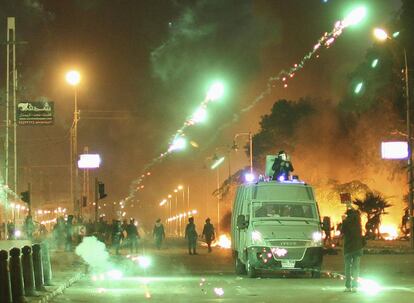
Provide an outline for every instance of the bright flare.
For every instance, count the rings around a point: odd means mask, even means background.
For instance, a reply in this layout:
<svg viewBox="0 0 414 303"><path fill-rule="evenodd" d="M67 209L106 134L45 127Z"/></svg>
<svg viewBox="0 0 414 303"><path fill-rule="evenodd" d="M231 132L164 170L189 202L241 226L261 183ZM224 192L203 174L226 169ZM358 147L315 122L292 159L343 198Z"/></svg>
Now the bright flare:
<svg viewBox="0 0 414 303"><path fill-rule="evenodd" d="M210 88L207 94L207 99L213 101L215 101L219 99L223 96L224 90L224 86L223 84L219 82L215 82Z"/></svg>
<svg viewBox="0 0 414 303"><path fill-rule="evenodd" d="M151 264L151 259L149 257L145 256L138 256L137 258L137 262L140 267L144 269L148 268Z"/></svg>
<svg viewBox="0 0 414 303"><path fill-rule="evenodd" d="M386 31L380 28L375 28L373 31L373 33L376 39L381 40L379 41L384 41L388 39L388 35Z"/></svg>
<svg viewBox="0 0 414 303"><path fill-rule="evenodd" d="M358 281L360 285L360 290L365 293L372 296L376 295L381 290L381 286L376 282L372 280L361 278L359 278Z"/></svg>
<svg viewBox="0 0 414 303"><path fill-rule="evenodd" d="M222 234L224 235L220 235L217 243L219 247L227 249L230 249L231 247L231 242L230 238L226 235Z"/></svg>
<svg viewBox="0 0 414 303"><path fill-rule="evenodd" d="M114 280L118 280L122 278L123 274L121 271L114 269L115 270L111 270L107 272L108 279L109 278Z"/></svg>
<svg viewBox="0 0 414 303"><path fill-rule="evenodd" d="M396 226L394 225L381 225L379 229L380 233L381 234L385 234L384 237L385 240L393 240L397 238L398 238L398 230Z"/></svg>
<svg viewBox="0 0 414 303"><path fill-rule="evenodd" d="M374 59L372 62L371 67L374 68L378 65L379 60L378 59Z"/></svg>
<svg viewBox="0 0 414 303"><path fill-rule="evenodd" d="M199 107L194 114L193 113L192 120L196 123L200 123L206 121L207 117L207 112L205 108L201 107Z"/></svg>
<svg viewBox="0 0 414 303"><path fill-rule="evenodd" d="M73 71L69 71L66 75L66 80L70 85L75 86L79 84L81 79L80 73L78 71L72 70Z"/></svg>
<svg viewBox="0 0 414 303"><path fill-rule="evenodd" d="M173 141L168 150L170 152L178 150L182 150L186 148L187 142L184 137L176 137Z"/></svg>
<svg viewBox="0 0 414 303"><path fill-rule="evenodd" d="M362 6L355 9L348 14L343 21L344 28L345 27L352 26L357 24L359 23L366 17L367 11L365 7Z"/></svg>

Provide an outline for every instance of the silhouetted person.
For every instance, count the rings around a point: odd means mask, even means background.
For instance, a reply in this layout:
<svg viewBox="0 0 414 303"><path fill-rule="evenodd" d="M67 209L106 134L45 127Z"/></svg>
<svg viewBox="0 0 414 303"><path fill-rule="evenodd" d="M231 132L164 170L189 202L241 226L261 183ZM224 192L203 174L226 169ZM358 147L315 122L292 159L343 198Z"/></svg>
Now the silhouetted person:
<svg viewBox="0 0 414 303"><path fill-rule="evenodd" d="M73 215L69 215L65 226L65 251L71 251L72 249L72 244L73 238L72 240L73 234Z"/></svg>
<svg viewBox="0 0 414 303"><path fill-rule="evenodd" d="M15 226L14 222L10 221L7 225L7 229L8 237L9 240L15 240L16 236L15 238Z"/></svg>
<svg viewBox="0 0 414 303"><path fill-rule="evenodd" d="M119 255L119 251L121 242L122 234L122 226L120 220L114 220L114 222L112 226L112 245L115 249L116 256L117 255Z"/></svg>
<svg viewBox="0 0 414 303"><path fill-rule="evenodd" d="M409 208L405 209L404 215L402 217L401 230L404 236L404 238L408 238L408 236L410 232L410 222Z"/></svg>
<svg viewBox="0 0 414 303"><path fill-rule="evenodd" d="M345 270L345 282L346 292L357 291L360 266L360 259L363 253L364 239L363 239L360 215L358 211L351 208L347 210L345 219L343 221L341 233L342 233L344 240L344 248Z"/></svg>
<svg viewBox="0 0 414 303"><path fill-rule="evenodd" d="M28 215L25 220L24 225L24 231L26 234L28 240L32 241L33 239L33 234L35 227L33 220L31 215Z"/></svg>
<svg viewBox="0 0 414 303"><path fill-rule="evenodd" d="M189 222L186 227L185 232L185 237L188 241L188 250L190 255L196 255L196 248L198 233L197 235L196 227L194 223L194 218L192 217L191 216L188 220Z"/></svg>
<svg viewBox="0 0 414 303"><path fill-rule="evenodd" d="M331 229L332 231L331 225L331 221L330 217L325 216L323 217L322 228L325 234L324 244L332 242L331 241Z"/></svg>
<svg viewBox="0 0 414 303"><path fill-rule="evenodd" d="M212 250L211 247L211 244L215 237L215 233L214 226L209 222L211 221L210 218L207 218L205 222L206 222L203 229L202 236L204 236L207 244L208 246L208 250L209 254Z"/></svg>
<svg viewBox="0 0 414 303"><path fill-rule="evenodd" d="M289 157L284 151L280 151L275 159L273 164L272 167L273 172L274 170L273 180L280 181L288 180L289 178L290 173L294 171L293 166L289 159Z"/></svg>
<svg viewBox="0 0 414 303"><path fill-rule="evenodd" d="M161 248L162 242L165 238L165 232L163 224L161 223L161 219L157 219L154 226L153 231L153 235L155 243L155 246L159 249Z"/></svg>
<svg viewBox="0 0 414 303"><path fill-rule="evenodd" d="M140 239L140 238L137 227L135 224L135 220L133 219L131 219L129 224L126 227L127 238L130 250L130 253L137 253L138 251L138 239Z"/></svg>

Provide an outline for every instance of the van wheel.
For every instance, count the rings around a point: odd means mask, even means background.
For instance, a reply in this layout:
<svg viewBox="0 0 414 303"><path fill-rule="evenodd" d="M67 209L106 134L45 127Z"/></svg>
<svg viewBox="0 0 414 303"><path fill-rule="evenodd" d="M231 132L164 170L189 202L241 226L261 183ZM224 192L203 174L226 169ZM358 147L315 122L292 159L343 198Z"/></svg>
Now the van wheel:
<svg viewBox="0 0 414 303"><path fill-rule="evenodd" d="M248 257L247 262L246 268L247 272L247 276L250 278L255 278L257 276L257 272L255 267L252 266L250 261Z"/></svg>
<svg viewBox="0 0 414 303"><path fill-rule="evenodd" d="M322 278L321 277L321 268L314 268L311 272L311 278L316 279Z"/></svg>
<svg viewBox="0 0 414 303"><path fill-rule="evenodd" d="M235 272L237 275L246 274L246 269L245 265L241 262L237 255L234 257L235 267Z"/></svg>

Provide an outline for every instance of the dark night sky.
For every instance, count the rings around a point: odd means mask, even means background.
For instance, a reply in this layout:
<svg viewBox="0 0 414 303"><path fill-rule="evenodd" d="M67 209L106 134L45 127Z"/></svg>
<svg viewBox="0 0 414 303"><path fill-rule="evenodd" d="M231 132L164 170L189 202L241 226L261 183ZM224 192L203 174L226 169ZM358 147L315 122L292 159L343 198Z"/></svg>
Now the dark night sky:
<svg viewBox="0 0 414 303"><path fill-rule="evenodd" d="M278 99L311 96L338 100L345 90L346 77L360 61L371 44L370 31L373 26L386 23L399 8L399 1L380 0L362 1L369 6L369 18L362 26L346 30L331 49L322 51L320 58L311 61L295 78L287 89L278 89L250 112L242 116L238 122L222 132L216 133L219 126L232 118L232 114L247 104L264 88L268 77L291 65L310 51L323 32L330 31L335 21L341 19L352 5L361 1L331 0L326 3L320 0L261 0L253 1L235 0L165 1L65 0L0 0L0 40L5 41L6 16L15 16L18 39L29 43L19 47L18 57L19 69L20 98L34 100L44 98L55 101L56 123L50 127L31 127L19 128L19 161L22 166L68 163L69 151L67 135L72 120L73 92L64 81L64 72L71 67L78 68L83 75L79 90L79 105L81 112L79 131L79 147L88 146L91 150L102 154L104 162L97 175L106 183L110 201L117 201L127 195L131 181L138 177L144 165L166 149L168 140L203 99L208 83L215 78L221 78L226 84L226 98L212 109L208 124L191 132L203 151L193 150L173 157L156 168L142 195L138 197L141 203L155 204L166 193L180 182L189 183L198 201L206 202L210 199L202 196L213 190L215 177L202 170L204 158L214 152L215 147L230 143L235 132L257 130L260 116L268 112L273 102ZM45 168L31 171L33 190L40 201L41 180L48 181L57 192L68 192L68 170ZM91 120L89 110L121 110L128 119L116 120ZM247 158L240 152L233 159L233 171L247 164ZM22 169L21 188L28 181L27 172ZM209 146L202 145L216 134L218 138ZM1 79L4 79L4 65L0 63ZM0 53L2 63L5 57L3 49Z"/></svg>

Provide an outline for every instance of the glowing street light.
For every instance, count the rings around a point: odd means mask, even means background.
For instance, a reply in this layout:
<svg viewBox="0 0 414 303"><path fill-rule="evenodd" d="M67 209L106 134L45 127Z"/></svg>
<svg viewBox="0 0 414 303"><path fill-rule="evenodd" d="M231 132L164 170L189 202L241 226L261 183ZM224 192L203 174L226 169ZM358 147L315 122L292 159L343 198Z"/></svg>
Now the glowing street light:
<svg viewBox="0 0 414 303"><path fill-rule="evenodd" d="M410 233L410 247L414 250L414 200L413 194L414 186L414 181L412 159L412 139L411 116L411 108L409 78L409 70L408 65L407 52L406 48L398 43L396 43L402 50L404 61L405 90L406 104L406 123L407 133L408 155L407 157L408 181L409 188L408 193L409 211ZM386 31L380 28L376 28L373 33L376 38L380 41L385 41L387 40L396 41L392 38L398 38L399 32L393 33L391 38Z"/></svg>
<svg viewBox="0 0 414 303"><path fill-rule="evenodd" d="M353 10L344 18L343 23L345 27L351 26L355 25L359 23L366 17L367 13L367 11L365 7L361 6Z"/></svg>
<svg viewBox="0 0 414 303"><path fill-rule="evenodd" d="M66 73L66 79L67 83L73 86L77 86L80 83L81 77L79 72L75 70L72 70Z"/></svg>
<svg viewBox="0 0 414 303"><path fill-rule="evenodd" d="M70 168L71 180L70 184L71 190L71 201L72 199L74 210L73 208L74 213L79 211L79 208L77 196L78 172L78 169L76 161L78 156L77 145L77 125L79 118L78 108L77 101L77 87L80 83L81 77L79 72L75 70L72 70L66 73L66 82L70 85L74 87L74 111L73 126L71 129L71 137L70 152L71 160L70 158L71 163ZM75 176L73 175L75 171Z"/></svg>
<svg viewBox="0 0 414 303"><path fill-rule="evenodd" d="M376 68L378 64L379 60L380 59L374 59L371 64L372 69L373 68Z"/></svg>
<svg viewBox="0 0 414 303"><path fill-rule="evenodd" d="M207 94L207 99L213 101L215 101L219 99L223 96L224 92L224 85L220 82L215 82L210 88Z"/></svg>
<svg viewBox="0 0 414 303"><path fill-rule="evenodd" d="M356 86L354 90L355 95L356 94L359 94L361 91L363 87L363 82L359 82Z"/></svg>
<svg viewBox="0 0 414 303"><path fill-rule="evenodd" d="M388 39L389 37L386 31L380 28L375 28L373 31L374 36L377 40L382 41L384 41Z"/></svg>
<svg viewBox="0 0 414 303"><path fill-rule="evenodd" d="M210 168L213 170L215 169L224 162L225 158L224 156L218 159L212 164Z"/></svg>

